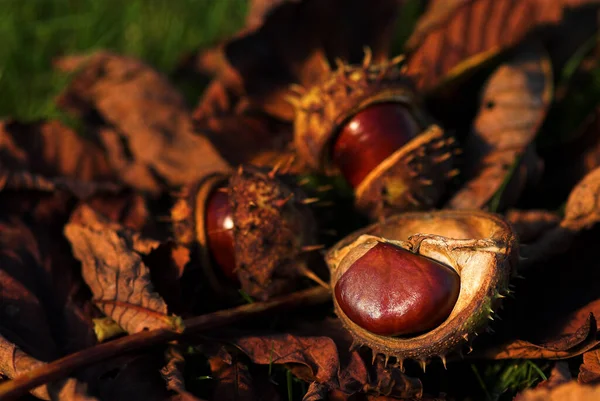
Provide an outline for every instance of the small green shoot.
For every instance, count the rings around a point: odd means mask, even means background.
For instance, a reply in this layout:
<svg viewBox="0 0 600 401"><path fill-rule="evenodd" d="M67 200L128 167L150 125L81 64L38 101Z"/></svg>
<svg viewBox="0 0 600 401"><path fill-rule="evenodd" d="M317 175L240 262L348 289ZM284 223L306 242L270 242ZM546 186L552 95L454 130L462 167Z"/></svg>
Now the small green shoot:
<svg viewBox="0 0 600 401"><path fill-rule="evenodd" d="M509 169L502 183L496 192L492 197L489 203L489 208L490 212L494 213L498 212L501 202L502 196L507 187L514 175L523 158L523 154L519 154L515 159Z"/></svg>
<svg viewBox="0 0 600 401"><path fill-rule="evenodd" d="M255 302L255 301L251 296L241 289L238 290L238 291L240 295L244 300L246 303L251 304Z"/></svg>

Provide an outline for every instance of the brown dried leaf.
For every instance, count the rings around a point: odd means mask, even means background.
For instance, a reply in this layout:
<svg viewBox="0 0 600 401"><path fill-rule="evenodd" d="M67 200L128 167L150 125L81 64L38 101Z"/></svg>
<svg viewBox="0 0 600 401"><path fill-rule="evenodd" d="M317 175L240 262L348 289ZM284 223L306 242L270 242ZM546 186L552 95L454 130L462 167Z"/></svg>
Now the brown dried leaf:
<svg viewBox="0 0 600 401"><path fill-rule="evenodd" d="M566 383L551 389L543 388L528 389L515 397L514 401L595 401L600 399L600 386L585 386L573 381L572 382Z"/></svg>
<svg viewBox="0 0 600 401"><path fill-rule="evenodd" d="M9 378L14 378L25 374L29 371L39 368L45 364L22 351L19 347L5 339L1 334L0 337L0 374L7 376ZM33 389L31 393L38 398L45 400L64 401L97 401L96 397L91 397L87 395L87 386L71 378L54 383L50 383Z"/></svg>
<svg viewBox="0 0 600 401"><path fill-rule="evenodd" d="M578 378L579 383L589 384L593 383L597 384L600 383L600 350L596 349L596 350L586 352L583 356L583 363L580 367Z"/></svg>
<svg viewBox="0 0 600 401"><path fill-rule="evenodd" d="M101 147L78 136L76 132L56 121L41 121L30 123L22 123L12 120L0 121L0 165L9 171L26 171L46 177L65 177L85 181L97 181L114 179L114 174Z"/></svg>
<svg viewBox="0 0 600 401"><path fill-rule="evenodd" d="M162 75L137 60L107 52L99 52L88 56L72 56L59 59L56 63L61 70L71 72L77 71L71 83L59 99L60 106L85 119L88 125L95 129L99 140L106 150L109 163L123 181L135 188L146 191L157 192L168 186L177 186L194 181L210 172L227 170L228 166L206 139L193 133L191 118L182 97Z"/></svg>
<svg viewBox="0 0 600 401"><path fill-rule="evenodd" d="M552 370L548 379L543 381L536 386L536 388L542 388L551 389L560 385L568 382L572 380L572 376L569 367L568 362L564 361L557 361L552 369Z"/></svg>
<svg viewBox="0 0 600 401"><path fill-rule="evenodd" d="M530 33L543 27L557 25L572 8L582 7L589 4L597 4L597 0L522 0L518 1L506 0L434 0L429 2L429 8L422 17L407 44L409 56L407 63L409 73L418 76L418 83L422 88L430 89L478 66L504 50L518 43Z"/></svg>
<svg viewBox="0 0 600 401"><path fill-rule="evenodd" d="M181 318L167 315L167 305L154 288L150 278L150 271L143 262L139 253L147 253L158 246L157 241L141 239L133 233L113 223L109 223L90 208L84 205L74 212L69 223L65 227L64 232L72 247L75 257L82 262L83 277L94 295L96 305L108 316L114 320L129 333L134 333L148 329L167 328L175 330L182 330Z"/></svg>
<svg viewBox="0 0 600 401"><path fill-rule="evenodd" d="M506 63L500 66L489 79L482 92L481 106L466 145L466 151L469 156L465 170L468 181L463 188L456 193L449 203L450 208L471 209L483 207L501 188L515 163L519 164L502 195L502 202L505 206L516 200L526 184L539 171L539 162L530 144L533 140L546 114L551 97L552 77L549 61L546 54L538 44L528 44L519 48L518 52ZM522 155L524 160L518 160Z"/></svg>
<svg viewBox="0 0 600 401"><path fill-rule="evenodd" d="M558 214L544 210L513 210L508 211L505 215L505 217L511 224L518 236L520 244L528 243L538 238L546 232L558 226L561 220L560 216Z"/></svg>
<svg viewBox="0 0 600 401"><path fill-rule="evenodd" d="M180 350L175 346L169 346L165 353L167 364L162 368L160 372L167 385L167 389L175 392L181 396L183 401L198 401L200 400L186 390L184 376L183 376L185 364L185 360Z"/></svg>
<svg viewBox="0 0 600 401"><path fill-rule="evenodd" d="M314 335L279 334L260 336L250 336L236 339L232 342L257 364L284 364L298 377L308 382L318 382L330 390L338 390L349 395L362 391L402 398L418 397L423 394L420 380L409 377L394 369L385 369L381 360L374 368L375 372L369 372L371 364L364 361L357 351L348 351L351 341L349 335L337 320L328 320L323 322L317 330L309 329Z"/></svg>
<svg viewBox="0 0 600 401"><path fill-rule="evenodd" d="M253 379L247 367L240 359L238 355L229 352L223 347L209 356L209 362L211 371L211 375L216 382L216 385L211 398L216 401L253 401L258 399L255 392Z"/></svg>
<svg viewBox="0 0 600 401"><path fill-rule="evenodd" d="M0 373L12 378L40 366L65 354L95 344L89 317L82 308L83 304L79 302L78 280L73 269L73 261L64 255L68 253L50 225L32 226L35 231L21 222L12 219L0 222ZM54 384L40 387L34 391L35 396L63 400L92 399L85 395L85 390L72 378Z"/></svg>
<svg viewBox="0 0 600 401"><path fill-rule="evenodd" d="M597 223L600 219L600 167L597 167L586 175L574 188L568 198L565 210L565 215L563 220L561 226L570 230L577 231L588 228Z"/></svg>
<svg viewBox="0 0 600 401"><path fill-rule="evenodd" d="M596 321L593 313L588 312L587 319L581 324L580 313L589 309L585 308L572 316L573 317L560 325L560 331L552 338L540 344L535 344L531 342L523 340L515 340L502 345L485 349L475 353L475 357L483 357L493 359L565 359L582 354L594 348L600 344L600 339L597 335L597 330Z"/></svg>

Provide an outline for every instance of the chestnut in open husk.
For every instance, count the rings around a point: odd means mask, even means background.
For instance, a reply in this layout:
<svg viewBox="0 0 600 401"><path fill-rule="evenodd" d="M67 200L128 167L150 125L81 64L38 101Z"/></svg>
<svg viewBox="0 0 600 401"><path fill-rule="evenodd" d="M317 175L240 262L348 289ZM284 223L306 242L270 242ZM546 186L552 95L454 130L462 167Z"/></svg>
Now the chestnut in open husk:
<svg viewBox="0 0 600 401"><path fill-rule="evenodd" d="M446 136L440 127L430 122L430 118L424 114L410 78L403 74L400 58L377 64L372 63L369 50L363 63L360 67L341 64L319 84L307 89L295 88L300 97L289 99L296 109L295 126L295 145L298 153L310 167L331 174L341 173L354 188L357 208L373 218L380 217L406 210L418 210L434 207L446 192L450 178L454 177L459 173L454 167L454 156L457 152L453 138Z"/></svg>
<svg viewBox="0 0 600 401"><path fill-rule="evenodd" d="M363 345L372 349L374 355L383 354L387 359L394 356L401 367L406 359L418 360L423 367L434 357L440 357L444 363L447 354L461 349L487 328L508 289L509 279L515 272L518 254L516 237L508 223L500 216L480 211L438 211L405 213L389 217L386 221L355 232L339 242L327 253L326 260L330 270L336 313L352 335L356 346Z"/></svg>
<svg viewBox="0 0 600 401"><path fill-rule="evenodd" d="M263 300L298 287L298 276L305 276L324 285L320 278L306 267L307 258L311 251L321 247L315 246L317 236L316 223L302 191L284 176L279 176L273 171L249 166L245 166L230 174L224 173L210 175L194 185L185 188L182 195L172 209L173 229L177 240L196 251L207 278L217 294L227 294L235 296L234 285L241 285L241 289L249 295Z"/></svg>

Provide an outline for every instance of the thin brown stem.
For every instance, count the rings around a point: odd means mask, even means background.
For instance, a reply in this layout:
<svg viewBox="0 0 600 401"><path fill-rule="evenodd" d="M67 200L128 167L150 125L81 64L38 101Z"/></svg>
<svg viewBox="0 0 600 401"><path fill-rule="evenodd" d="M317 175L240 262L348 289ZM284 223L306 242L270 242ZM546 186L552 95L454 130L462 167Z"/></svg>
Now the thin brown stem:
<svg viewBox="0 0 600 401"><path fill-rule="evenodd" d="M330 299L330 294L327 289L320 287L315 287L263 302L257 302L233 308L191 318L185 320L185 332L179 333L165 329L161 329L141 332L117 339L82 350L30 371L13 379L0 384L0 400L9 400L25 395L28 391L46 383L65 378L71 373L85 367L125 353L142 349L181 339L188 335L220 328L235 322L270 314L280 311L323 303Z"/></svg>

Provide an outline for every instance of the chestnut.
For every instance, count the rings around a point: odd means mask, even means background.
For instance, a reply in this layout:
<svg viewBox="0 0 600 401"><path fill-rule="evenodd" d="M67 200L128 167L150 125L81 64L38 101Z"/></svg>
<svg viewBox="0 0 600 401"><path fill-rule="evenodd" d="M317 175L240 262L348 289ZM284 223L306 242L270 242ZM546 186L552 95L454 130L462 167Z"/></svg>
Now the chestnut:
<svg viewBox="0 0 600 401"><path fill-rule="evenodd" d="M277 167L272 170L249 166L240 166L236 171L212 174L197 182L184 188L179 198L171 210L172 228L177 242L191 249L203 270L203 274L216 294L227 299L239 299L238 287L247 294L261 300L293 290L299 285L298 277L304 276L323 286L328 286L320 277L307 267L309 263L313 266L312 253L323 247L317 244L317 226L310 206L314 198L308 198L296 184L296 177L277 173Z"/></svg>
<svg viewBox="0 0 600 401"><path fill-rule="evenodd" d="M205 223L205 227L207 243L210 254L215 261L217 265L225 276L235 282L239 281L238 280L235 270L236 265L234 249L233 224L232 210L229 204L229 195L227 192L227 188L223 186L215 189L209 196L207 200Z"/></svg>
<svg viewBox="0 0 600 401"><path fill-rule="evenodd" d="M503 299L510 292L509 281L516 271L518 252L516 236L510 224L500 216L476 210L457 211L445 210L433 212L414 212L398 214L352 233L330 248L325 257L331 276L332 296L336 314L353 338L353 347L365 346L371 349L374 355L383 355L386 361L394 357L401 369L404 360L411 359L420 363L423 369L435 356L445 364L447 354L461 351L464 346L471 348L473 340L490 328Z"/></svg>
<svg viewBox="0 0 600 401"><path fill-rule="evenodd" d="M408 335L428 331L442 323L449 315L457 301L460 287L460 278L454 270L434 260L418 255L394 245L380 242L352 264L336 283L334 291L338 305L351 320L363 328L375 334L389 336Z"/></svg>
<svg viewBox="0 0 600 401"><path fill-rule="evenodd" d="M341 128L332 148L332 161L340 170L342 174L353 187L357 188L367 176L371 172L387 158L417 135L420 131L418 124L406 105L399 103L381 103L371 105L360 111L348 120Z"/></svg>
<svg viewBox="0 0 600 401"><path fill-rule="evenodd" d="M356 208L373 219L382 218L403 211L433 208L442 200L453 179L459 172L455 167L455 155L459 153L453 138L449 136L424 112L412 78L404 73L401 57L373 64L368 50L362 65L348 65L340 63L319 81L309 88L295 87L291 89L296 95L287 98L295 106L294 133L294 146L301 159L311 168L333 175L341 174L354 189Z"/></svg>

